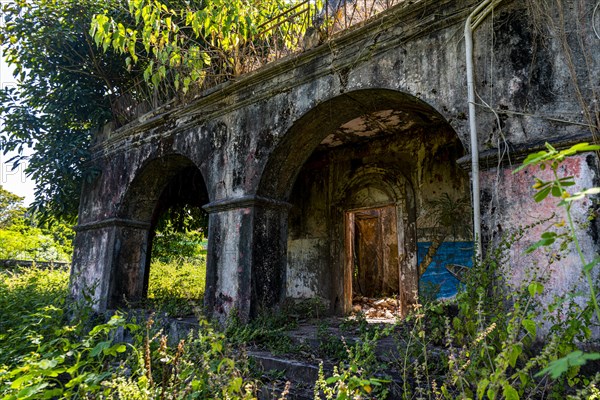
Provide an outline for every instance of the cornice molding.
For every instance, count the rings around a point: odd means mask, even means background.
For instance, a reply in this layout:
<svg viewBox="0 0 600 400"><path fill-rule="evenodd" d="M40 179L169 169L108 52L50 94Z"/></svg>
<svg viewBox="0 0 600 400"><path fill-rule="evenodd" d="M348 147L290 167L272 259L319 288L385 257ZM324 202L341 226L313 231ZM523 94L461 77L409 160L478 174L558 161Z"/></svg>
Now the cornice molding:
<svg viewBox="0 0 600 400"><path fill-rule="evenodd" d="M452 25L462 22L471 9L472 1L466 2L465 6L453 7L457 0L423 0L410 4L401 3L364 22L344 30L329 40L315 48L270 63L255 71L242 75L236 80L229 81L204 91L198 98L186 104L179 106L170 103L140 117L136 120L112 132L109 138L93 146L94 159L118 151L120 142L127 138L132 138L141 133L147 134L138 140L149 140L155 136L163 136L166 129L171 135L198 125L198 118L205 120L212 119L292 89L325 76L333 75L338 71L353 67L386 51L409 41ZM401 34L394 34L383 40L377 40L369 45L375 37L391 28L400 29ZM293 71L312 63L318 64L310 69L316 72L298 77ZM154 134L147 131L164 125L171 120L172 126ZM266 82L271 82L269 87L256 91L257 87ZM450 9L449 14L430 12L434 10ZM226 101L234 94L240 94L234 101Z"/></svg>
<svg viewBox="0 0 600 400"><path fill-rule="evenodd" d="M561 150L568 148L578 143L585 142L593 143L594 139L589 132L585 132L572 135L564 136L552 140L540 141L511 145L504 149L500 149L496 148L480 151L479 156L480 170L487 170L502 167L510 167L514 168L518 167L529 154L546 149L545 144L547 142L555 148ZM457 160L457 164L466 171L471 171L471 155L467 154Z"/></svg>

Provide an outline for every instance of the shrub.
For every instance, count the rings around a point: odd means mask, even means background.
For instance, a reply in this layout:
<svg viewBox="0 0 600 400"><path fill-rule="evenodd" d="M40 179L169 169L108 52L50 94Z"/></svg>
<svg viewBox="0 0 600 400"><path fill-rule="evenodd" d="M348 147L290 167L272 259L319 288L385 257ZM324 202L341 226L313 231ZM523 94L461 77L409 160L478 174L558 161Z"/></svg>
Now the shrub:
<svg viewBox="0 0 600 400"><path fill-rule="evenodd" d="M66 262L70 261L72 250L70 242L64 243L57 242L51 233L39 228L24 225L20 226L12 226L6 229L0 229L0 259L30 260L35 261L57 261Z"/></svg>

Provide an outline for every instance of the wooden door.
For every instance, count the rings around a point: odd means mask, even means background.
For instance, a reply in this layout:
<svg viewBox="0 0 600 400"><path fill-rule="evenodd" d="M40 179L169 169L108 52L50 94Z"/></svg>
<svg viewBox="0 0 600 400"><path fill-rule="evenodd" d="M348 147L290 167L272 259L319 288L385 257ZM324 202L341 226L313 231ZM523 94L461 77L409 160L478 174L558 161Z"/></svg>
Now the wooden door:
<svg viewBox="0 0 600 400"><path fill-rule="evenodd" d="M349 266L352 270L352 292L363 296L374 297L392 296L400 293L399 281L400 269L399 263L398 228L398 221L395 204L382 207L349 211L346 220L346 231L350 240L347 240L346 259L350 261Z"/></svg>

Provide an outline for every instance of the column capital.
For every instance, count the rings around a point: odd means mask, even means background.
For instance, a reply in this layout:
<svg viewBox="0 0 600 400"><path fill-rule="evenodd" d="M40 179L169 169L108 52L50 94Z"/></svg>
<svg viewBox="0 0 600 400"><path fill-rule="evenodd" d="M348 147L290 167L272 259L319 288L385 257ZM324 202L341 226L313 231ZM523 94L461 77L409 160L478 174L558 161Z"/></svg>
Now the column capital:
<svg viewBox="0 0 600 400"><path fill-rule="evenodd" d="M258 207L273 208L277 209L278 208L286 210L291 209L291 204L287 202L255 195L249 195L247 196L218 200L205 205L202 208L209 213L215 213L232 210L245 208Z"/></svg>

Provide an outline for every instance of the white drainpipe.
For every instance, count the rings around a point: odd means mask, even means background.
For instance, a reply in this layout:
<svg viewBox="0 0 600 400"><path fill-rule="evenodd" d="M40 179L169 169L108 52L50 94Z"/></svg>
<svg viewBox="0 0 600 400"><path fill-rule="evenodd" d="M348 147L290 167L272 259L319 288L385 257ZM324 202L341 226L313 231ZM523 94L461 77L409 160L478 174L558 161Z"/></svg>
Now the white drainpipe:
<svg viewBox="0 0 600 400"><path fill-rule="evenodd" d="M467 78L468 98L469 115L470 137L471 157L472 165L471 171L472 187L472 200L473 214L474 236L476 251L475 257L477 261L481 261L482 250L481 243L481 224L480 201L479 162L478 140L475 101L474 65L473 58L473 32L501 0L484 0L468 17L466 21L464 31L466 55ZM477 16L477 20L473 21Z"/></svg>

